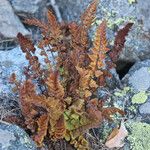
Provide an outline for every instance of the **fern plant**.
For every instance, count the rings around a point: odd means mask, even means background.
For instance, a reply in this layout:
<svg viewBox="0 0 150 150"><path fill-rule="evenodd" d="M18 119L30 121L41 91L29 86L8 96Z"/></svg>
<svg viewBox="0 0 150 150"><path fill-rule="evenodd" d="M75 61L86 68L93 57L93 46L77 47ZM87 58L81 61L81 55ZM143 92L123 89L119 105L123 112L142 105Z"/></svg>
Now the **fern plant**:
<svg viewBox="0 0 150 150"><path fill-rule="evenodd" d="M26 59L29 61L29 65L24 68L25 81L21 82L17 80L14 72L11 77L11 82L15 84L19 95L21 111L25 121L26 128L30 129L33 139L39 147L41 147L45 137L49 137L52 140L56 140L64 138L72 144L79 150L85 150L89 149L88 143L84 137L84 133L91 128L99 126L104 119L112 120L111 115L118 113L124 115L123 111L115 107L105 108L103 107L102 100L99 100L96 95L98 87L102 87L106 86L106 78L111 76L110 70L112 66L114 67L120 52L124 46L125 41L125 37L128 33L133 23L129 23L122 29L118 33L115 40L114 47L110 50L108 47L106 36L106 28L107 22L104 20L96 30L95 38L93 42L91 42L88 36L88 31L94 21L96 12L96 8L98 4L98 0L93 0L92 2L82 15L79 23L75 22L65 23L58 23L56 18L51 11L47 11L47 22L45 23L34 18L25 20L25 23L39 27L41 31L42 37L37 46L41 49L41 54L46 59L44 59L47 69L42 68L37 56L35 54L36 49L31 40L25 37L20 33L18 33L18 38L22 51L26 55ZM52 54L56 52L58 54L53 65L48 57L48 53ZM37 88L41 91L37 93Z"/></svg>

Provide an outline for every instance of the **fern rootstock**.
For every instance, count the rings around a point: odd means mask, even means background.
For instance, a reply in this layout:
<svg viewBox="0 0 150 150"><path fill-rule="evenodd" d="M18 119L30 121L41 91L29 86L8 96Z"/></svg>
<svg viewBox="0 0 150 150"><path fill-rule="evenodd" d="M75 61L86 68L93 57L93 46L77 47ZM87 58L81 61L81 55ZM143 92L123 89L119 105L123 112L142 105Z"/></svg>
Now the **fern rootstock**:
<svg viewBox="0 0 150 150"><path fill-rule="evenodd" d="M94 40L92 44L88 36L88 31L94 21L95 17L98 0L93 0L93 1L81 16L80 24L76 22L64 23L59 23L54 15L51 11L47 11L47 22L45 23L35 19L27 19L25 23L39 27L41 31L42 37L37 46L41 49L41 55L44 56L45 68L42 67L37 56L35 54L36 49L31 40L25 37L20 33L17 35L23 54L24 52L29 63L24 69L25 80L21 82L17 80L15 74L13 73L10 81L15 84L20 98L20 107L25 121L26 127L31 131L32 137L39 147L42 146L45 137L48 137L52 140L56 140L64 138L72 144L79 150L83 150L90 149L84 135L90 128L98 127L104 119L112 120L111 115L117 113L124 115L123 111L114 107L105 108L103 105L102 100L98 99L96 95L98 87L102 87L107 86L106 79L107 77L111 78L111 74L109 70L111 69L110 64L115 67L115 63L125 43L125 37L128 33L133 23L129 23L122 29L118 33L115 40L115 44L112 50L108 47L106 35L106 30L107 22L104 20L97 29ZM56 52L58 54L53 65L48 56L50 52L52 54Z"/></svg>

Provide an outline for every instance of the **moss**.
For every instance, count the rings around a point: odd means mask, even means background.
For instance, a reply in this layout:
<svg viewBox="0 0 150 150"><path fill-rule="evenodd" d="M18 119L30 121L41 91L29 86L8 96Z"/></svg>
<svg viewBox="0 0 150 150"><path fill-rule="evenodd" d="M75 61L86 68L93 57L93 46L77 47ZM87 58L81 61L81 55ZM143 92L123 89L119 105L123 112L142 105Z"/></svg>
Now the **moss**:
<svg viewBox="0 0 150 150"><path fill-rule="evenodd" d="M127 139L129 141L130 147L131 150L150 150L150 125L146 123L137 122L133 122L131 123L127 123L126 126L129 130L129 132L130 130L129 135Z"/></svg>
<svg viewBox="0 0 150 150"><path fill-rule="evenodd" d="M135 104L140 104L145 103L148 97L148 96L145 91L142 91L136 94L132 97L132 103Z"/></svg>

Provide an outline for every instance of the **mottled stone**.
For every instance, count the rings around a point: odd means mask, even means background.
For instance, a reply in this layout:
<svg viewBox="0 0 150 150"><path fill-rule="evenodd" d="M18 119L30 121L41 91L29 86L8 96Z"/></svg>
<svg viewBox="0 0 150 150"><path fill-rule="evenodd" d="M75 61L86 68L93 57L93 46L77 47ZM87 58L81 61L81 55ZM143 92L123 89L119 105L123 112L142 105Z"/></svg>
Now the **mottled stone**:
<svg viewBox="0 0 150 150"><path fill-rule="evenodd" d="M1 0L0 3L0 40L9 39L16 39L17 33L20 32L24 35L29 35L29 31L25 29L25 28L22 23L21 23L19 19L15 14L10 4L7 0Z"/></svg>
<svg viewBox="0 0 150 150"><path fill-rule="evenodd" d="M147 91L150 87L150 60L144 60L146 61L139 62L134 65L129 71L127 75L122 79L124 80L122 80L124 84L131 87L136 91Z"/></svg>
<svg viewBox="0 0 150 150"><path fill-rule="evenodd" d="M143 104L139 107L139 111L141 115L150 115L150 100L147 101L147 102Z"/></svg>
<svg viewBox="0 0 150 150"><path fill-rule="evenodd" d="M6 123L1 123L0 121L0 150L35 150L37 149L34 142L33 142L24 130L15 125L13 125Z"/></svg>
<svg viewBox="0 0 150 150"><path fill-rule="evenodd" d="M35 1L31 0L18 0L20 1L16 0L10 0L11 3L15 11L15 12L20 13L34 14L38 12L36 11L39 11L39 9L41 6L43 0L33 0Z"/></svg>
<svg viewBox="0 0 150 150"><path fill-rule="evenodd" d="M127 139L130 145L130 148L128 149L133 150L149 150L150 148L150 125L146 123L138 122L127 122L126 125L127 129L130 131L128 136Z"/></svg>
<svg viewBox="0 0 150 150"><path fill-rule="evenodd" d="M12 73L15 73L17 75L17 79L19 80L23 80L24 79L23 72L24 66L26 66L28 65L28 61L26 60L25 55L20 48L21 47L17 47L9 51L0 51L0 88L0 93L8 93L12 92L12 88L10 84L9 83L9 79ZM37 48L35 53L38 57L40 62L43 67L46 67L44 63L44 57L40 55L41 50ZM50 53L49 55L49 59L53 62L52 63L54 62L52 57ZM55 54L54 55L55 57Z"/></svg>

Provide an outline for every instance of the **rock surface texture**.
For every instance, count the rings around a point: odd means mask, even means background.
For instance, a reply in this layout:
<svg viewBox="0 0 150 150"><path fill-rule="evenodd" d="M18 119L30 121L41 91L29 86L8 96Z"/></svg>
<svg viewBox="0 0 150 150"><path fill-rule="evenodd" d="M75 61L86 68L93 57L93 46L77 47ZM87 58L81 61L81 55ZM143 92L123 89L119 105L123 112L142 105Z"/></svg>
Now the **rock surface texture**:
<svg viewBox="0 0 150 150"><path fill-rule="evenodd" d="M35 150L37 149L34 143L25 132L24 130L15 125L7 124L8 123L4 124L6 123L0 123L0 150Z"/></svg>
<svg viewBox="0 0 150 150"><path fill-rule="evenodd" d="M130 69L130 70L123 79L124 84L126 84L126 86L130 86L131 87L136 91L147 91L150 87L150 60L144 60L146 61L138 62Z"/></svg>
<svg viewBox="0 0 150 150"><path fill-rule="evenodd" d="M45 15L47 10L48 5L47 1L48 2L47 0L18 0L20 1L16 0L9 0L14 10L14 11L19 17L22 21L26 18L28 18L35 17L40 19L43 20L45 19Z"/></svg>
<svg viewBox="0 0 150 150"><path fill-rule="evenodd" d="M29 35L30 34L28 30L26 29L25 28L19 19L15 14L10 4L7 0L0 0L0 50L2 45L5 41L10 41L15 40L18 32L20 32L25 35Z"/></svg>
<svg viewBox="0 0 150 150"><path fill-rule="evenodd" d="M150 114L150 96L149 98L150 92L150 60L144 60L146 61L139 62L134 65L129 71L123 79L124 86L127 86L131 88L132 89L132 93L134 93L133 97L130 99L132 102L133 103L139 104L139 111L140 115L145 116L149 116ZM150 121L150 118L148 117L149 118L148 120Z"/></svg>

